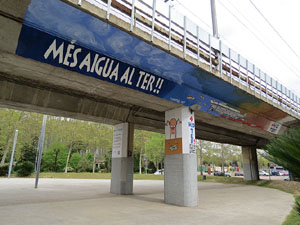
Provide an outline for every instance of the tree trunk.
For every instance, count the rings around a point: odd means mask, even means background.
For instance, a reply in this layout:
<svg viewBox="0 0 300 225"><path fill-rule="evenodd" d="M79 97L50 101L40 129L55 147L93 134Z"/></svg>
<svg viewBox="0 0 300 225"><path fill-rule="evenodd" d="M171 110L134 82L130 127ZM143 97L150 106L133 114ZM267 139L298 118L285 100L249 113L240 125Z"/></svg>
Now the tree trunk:
<svg viewBox="0 0 300 225"><path fill-rule="evenodd" d="M11 146L12 139L12 135L9 135L6 145L2 158L0 165L4 165L7 155L9 151L9 147Z"/></svg>
<svg viewBox="0 0 300 225"><path fill-rule="evenodd" d="M95 167L96 155L96 151L94 151L93 164L93 169L92 173L95 173Z"/></svg>
<svg viewBox="0 0 300 225"><path fill-rule="evenodd" d="M142 149L140 150L139 161L139 174L143 173L142 172Z"/></svg>
<svg viewBox="0 0 300 225"><path fill-rule="evenodd" d="M19 118L17 121L16 121L13 127L13 129L11 133L12 134L9 134L7 141L7 143L3 154L0 165L4 165L9 149L10 146L13 139L14 138L12 138L15 131L17 127L18 122L21 120L24 113L22 111ZM13 112L10 119L12 120L13 114Z"/></svg>
<svg viewBox="0 0 300 225"><path fill-rule="evenodd" d="M57 165L58 153L59 151L54 152L56 153L55 157L54 170L56 173L57 171Z"/></svg>
<svg viewBox="0 0 300 225"><path fill-rule="evenodd" d="M224 148L223 144L221 144L222 156L222 173L224 173Z"/></svg>
<svg viewBox="0 0 300 225"><path fill-rule="evenodd" d="M70 158L72 150L73 145L73 141L72 141L70 146L68 154L66 163L65 170L64 172L67 173L68 171L68 165Z"/></svg>

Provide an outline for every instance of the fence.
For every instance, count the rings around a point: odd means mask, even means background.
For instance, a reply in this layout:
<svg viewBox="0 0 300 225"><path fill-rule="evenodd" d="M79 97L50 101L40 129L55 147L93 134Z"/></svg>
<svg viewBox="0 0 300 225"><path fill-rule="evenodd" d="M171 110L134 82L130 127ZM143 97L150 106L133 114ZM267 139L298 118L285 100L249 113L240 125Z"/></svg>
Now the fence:
<svg viewBox="0 0 300 225"><path fill-rule="evenodd" d="M275 106L281 106L280 108L292 115L300 118L300 98L286 87L268 75L248 60L233 50L228 47L220 40L215 38L184 16L174 10L171 5L164 4L158 11L157 6L157 0L153 0L151 5L142 0L86 0L89 2L106 11L106 18L108 21L111 14L123 20L129 24L129 30L133 32L134 26L149 34L150 40L153 41L154 37L167 43L169 50L175 48L183 52L183 58L191 57L196 60L199 67L202 64L209 66L210 72L216 71L222 79L227 80L241 88L243 85L247 90L252 90L255 96ZM83 1L78 0L79 7Z"/></svg>

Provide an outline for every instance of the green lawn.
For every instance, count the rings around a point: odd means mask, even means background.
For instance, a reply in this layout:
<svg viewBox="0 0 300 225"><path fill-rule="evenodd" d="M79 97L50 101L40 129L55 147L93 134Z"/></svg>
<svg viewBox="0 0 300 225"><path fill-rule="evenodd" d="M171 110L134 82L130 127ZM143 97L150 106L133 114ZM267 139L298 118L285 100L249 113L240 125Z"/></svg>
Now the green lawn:
<svg viewBox="0 0 300 225"><path fill-rule="evenodd" d="M41 173L40 174L40 178L50 178L69 179L109 179L111 178L111 174L109 173L78 173L72 172L66 173L60 172L62 173L47 172L43 172ZM137 180L162 180L164 179L163 175L143 174L134 174L134 179ZM35 174L33 174L29 177L34 178L35 176Z"/></svg>

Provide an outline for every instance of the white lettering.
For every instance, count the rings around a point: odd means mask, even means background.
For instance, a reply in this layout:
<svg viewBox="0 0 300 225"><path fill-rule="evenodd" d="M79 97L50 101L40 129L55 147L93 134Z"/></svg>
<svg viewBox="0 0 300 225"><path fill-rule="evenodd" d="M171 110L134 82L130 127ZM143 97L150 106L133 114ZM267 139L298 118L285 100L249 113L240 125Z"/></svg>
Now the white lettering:
<svg viewBox="0 0 300 225"><path fill-rule="evenodd" d="M47 59L51 53L52 51L53 55L53 61L59 54L59 63L61 64L63 61L63 53L64 43L63 41L61 45L60 45L58 49L56 49L56 39L54 39L54 40L50 46L47 50L44 55L44 58Z"/></svg>
<svg viewBox="0 0 300 225"><path fill-rule="evenodd" d="M145 90L146 87L144 86L147 84L148 80L146 79L151 75L147 73L146 74L144 78L143 82L141 86L141 89Z"/></svg>
<svg viewBox="0 0 300 225"><path fill-rule="evenodd" d="M101 62L106 60L106 57L103 57L99 58L96 64L95 70L96 68L96 72L100 77L102 72L103 67L101 65L99 68L99 65Z"/></svg>
<svg viewBox="0 0 300 225"><path fill-rule="evenodd" d="M136 86L137 87L139 87L140 82L142 78L145 74L145 72L143 71L141 71L139 72L140 76L138 82Z"/></svg>
<svg viewBox="0 0 300 225"><path fill-rule="evenodd" d="M113 63L114 63L114 59L113 61L112 59L109 67L109 69L107 69L108 65L108 64L110 60L108 57L103 70L103 75L101 76L106 77L108 77L110 75Z"/></svg>
<svg viewBox="0 0 300 225"><path fill-rule="evenodd" d="M87 67L86 71L89 72L90 70L90 54L89 52L81 63L79 67L81 70L85 65Z"/></svg>
<svg viewBox="0 0 300 225"><path fill-rule="evenodd" d="M125 84L127 84L128 80L129 70L130 72L130 67L128 67L122 76L120 80L120 82L124 82L122 81L125 80Z"/></svg>
<svg viewBox="0 0 300 225"><path fill-rule="evenodd" d="M75 67L77 64L78 63L77 56L78 53L81 52L82 49L80 48L77 49L76 48L73 54L73 61L70 65L70 67Z"/></svg>
<svg viewBox="0 0 300 225"><path fill-rule="evenodd" d="M71 44L69 44L67 48L66 54L65 55L63 64L67 66L69 66L68 57L69 59L72 55L72 53L70 51L74 49L75 46Z"/></svg>

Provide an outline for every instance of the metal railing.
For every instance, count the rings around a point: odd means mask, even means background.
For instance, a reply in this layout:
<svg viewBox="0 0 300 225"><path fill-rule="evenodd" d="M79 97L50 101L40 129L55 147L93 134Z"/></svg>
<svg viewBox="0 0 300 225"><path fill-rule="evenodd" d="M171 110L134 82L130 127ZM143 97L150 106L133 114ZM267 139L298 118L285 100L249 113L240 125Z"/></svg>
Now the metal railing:
<svg viewBox="0 0 300 225"><path fill-rule="evenodd" d="M135 27L140 29L149 34L151 43L156 38L167 43L169 52L174 48L183 52L182 56L184 59L190 57L196 60L199 67L202 63L208 66L210 72L217 72L222 79L226 80L240 88L245 87L247 91L253 90L255 96L274 106L278 106L285 111L294 116L300 118L300 99L297 95L264 72L248 60L227 46L220 40L215 38L184 16L177 12L175 13L171 5L164 4L164 7L160 7L160 12L157 8L157 0L153 0L151 5L142 0L86 0L106 11L106 18L108 21L111 14L123 20L129 24L129 31L133 31ZM81 5L82 1L78 0L78 5Z"/></svg>

